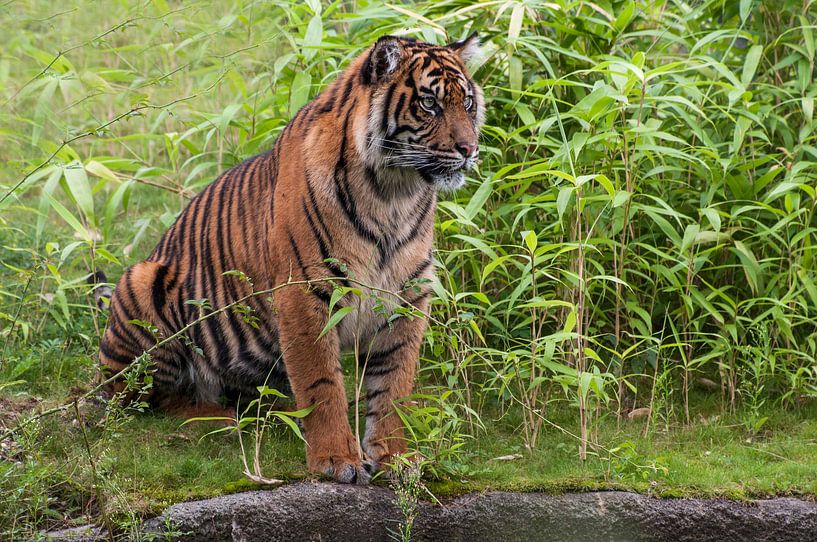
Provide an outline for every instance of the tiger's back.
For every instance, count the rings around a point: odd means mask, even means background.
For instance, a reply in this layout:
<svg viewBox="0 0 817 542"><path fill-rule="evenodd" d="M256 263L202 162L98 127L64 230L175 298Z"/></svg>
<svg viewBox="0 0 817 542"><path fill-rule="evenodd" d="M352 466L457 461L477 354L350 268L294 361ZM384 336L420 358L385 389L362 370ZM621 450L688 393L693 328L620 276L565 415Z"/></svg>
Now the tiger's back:
<svg viewBox="0 0 817 542"><path fill-rule="evenodd" d="M165 410L187 415L222 413L220 402L267 382L277 387L291 387L298 407L315 409L304 421L308 466L342 481L366 481L371 468L406 450L401 425L393 403L411 392L425 323L421 318L399 318L388 324L389 311L375 310L379 305L410 306L427 311L432 273L433 222L437 190L455 188L464 182L462 172L476 161L478 131L483 112L482 95L463 66L477 41L471 39L442 47L386 36L352 63L325 91L298 113L283 130L272 151L250 159L229 170L191 201L147 260L130 268L116 286L107 329L101 341L100 360L113 374L121 371L159 339L186 331L152 351L153 383L147 399ZM362 456L349 426L339 355L357 345L362 353L359 360L366 388L367 424ZM337 305L353 309L336 328L323 335L334 284L358 286L365 294L361 297L344 296ZM157 334L133 321L152 323ZM252 295L275 287L273 295ZM210 309L218 312L197 322Z"/></svg>

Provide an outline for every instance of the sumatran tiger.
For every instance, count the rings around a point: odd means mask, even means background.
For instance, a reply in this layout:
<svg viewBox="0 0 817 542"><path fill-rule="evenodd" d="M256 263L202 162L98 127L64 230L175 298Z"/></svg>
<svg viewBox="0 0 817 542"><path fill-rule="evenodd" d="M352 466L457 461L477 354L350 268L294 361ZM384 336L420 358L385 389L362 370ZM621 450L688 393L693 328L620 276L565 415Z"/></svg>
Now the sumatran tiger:
<svg viewBox="0 0 817 542"><path fill-rule="evenodd" d="M381 309L383 297L427 313L431 291L433 224L438 192L462 187L465 173L478 159L478 137L484 114L483 93L468 73L465 63L477 53L478 39L473 36L442 47L403 37L382 36L317 97L301 109L284 128L271 151L249 159L224 173L189 203L146 260L129 268L118 282L110 300L108 324L99 345L103 374L115 377L162 337L170 337L202 315L202 299L218 310L251 293L288 284L269 295L246 298L243 313L227 309L190 327L183 335L151 351L152 386L147 390L147 403L173 414L202 416L225 412L224 397L256 393L259 385L287 386L298 408L314 407L303 421L308 468L346 483L366 483L373 472L396 454L407 452L402 423L394 404L411 393L425 325L424 318L394 318ZM361 452L351 430L340 357L357 342L366 394L366 429ZM365 296L346 295L331 310L350 306L355 309L324 335L334 289L329 279L361 287ZM112 391L124 390L123 374L112 384Z"/></svg>

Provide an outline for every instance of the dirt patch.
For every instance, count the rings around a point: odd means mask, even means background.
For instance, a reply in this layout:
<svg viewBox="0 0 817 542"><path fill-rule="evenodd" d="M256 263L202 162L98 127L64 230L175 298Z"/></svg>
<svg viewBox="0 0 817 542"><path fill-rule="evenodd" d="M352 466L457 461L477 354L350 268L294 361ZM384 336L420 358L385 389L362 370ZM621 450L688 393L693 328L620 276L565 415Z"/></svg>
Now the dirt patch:
<svg viewBox="0 0 817 542"><path fill-rule="evenodd" d="M41 401L40 399L29 396L21 396L16 398L6 397L0 397L0 411L2 415L0 418L0 434L16 425L19 419L34 410ZM21 462L23 449L18 442L11 438L6 438L0 441L0 460L17 463Z"/></svg>

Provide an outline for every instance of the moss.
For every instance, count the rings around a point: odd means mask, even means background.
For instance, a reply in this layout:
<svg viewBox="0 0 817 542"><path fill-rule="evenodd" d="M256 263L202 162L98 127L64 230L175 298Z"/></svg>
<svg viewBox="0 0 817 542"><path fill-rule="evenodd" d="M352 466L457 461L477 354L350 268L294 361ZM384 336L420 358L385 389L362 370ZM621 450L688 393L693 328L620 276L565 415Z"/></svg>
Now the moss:
<svg viewBox="0 0 817 542"><path fill-rule="evenodd" d="M494 420L485 417L485 431L466 441L453 472L444 479L426 481L427 488L437 499L448 500L471 492L500 491L559 493L601 490L626 490L665 498L710 497L742 501L781 495L817 499L817 481L812 474L817 470L815 405L805 405L796 412L770 411L770 423L761 437L748 434L734 418L727 417L689 427L673 426L642 436L643 424L611 419L602 420L597 428L599 444L584 463L578 460L575 443L568 433L556 430L544 430L535 451L523 449L516 419L508 416ZM155 514L173 503L268 487L244 479L240 445L234 434L211 434L217 427L205 424L180 425L179 421L159 414L140 414L112 430L101 430L102 408L86 406L83 413L105 506L112 517ZM63 489L57 499L74 504L59 509L70 516L95 515L96 509L85 504L96 498L88 489L96 483L82 438L82 429L69 418L54 417L44 419L29 443L26 482L29 492L55 485ZM316 478L305 469L304 443L285 427L272 428L261 448L260 465L265 476L291 481ZM553 423L572 432L575 414L568 409L552 412ZM28 396L18 394L13 400L6 398L5 404L23 409L43 407ZM389 483L381 478L374 483L384 487Z"/></svg>
<svg viewBox="0 0 817 542"><path fill-rule="evenodd" d="M222 492L225 494L240 493L240 492L264 489L266 486L246 479L236 480L237 481L228 482L222 486Z"/></svg>

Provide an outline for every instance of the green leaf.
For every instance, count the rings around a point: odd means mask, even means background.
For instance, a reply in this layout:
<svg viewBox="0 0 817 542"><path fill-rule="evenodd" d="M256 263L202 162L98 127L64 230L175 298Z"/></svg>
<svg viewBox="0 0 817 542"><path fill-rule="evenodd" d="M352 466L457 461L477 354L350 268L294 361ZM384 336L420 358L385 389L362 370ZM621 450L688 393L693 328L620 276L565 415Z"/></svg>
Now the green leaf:
<svg viewBox="0 0 817 542"><path fill-rule="evenodd" d="M664 217L653 211L645 208L644 211L659 227L663 231L667 238L674 245L680 248L682 241L674 227Z"/></svg>
<svg viewBox="0 0 817 542"><path fill-rule="evenodd" d="M617 208L621 206L625 203L630 199L630 193L624 190L616 192L616 193L613 199L612 207Z"/></svg>
<svg viewBox="0 0 817 542"><path fill-rule="evenodd" d="M338 302L341 299L348 293L348 289L344 288L335 288L332 293L329 304L329 310L331 311L335 306Z"/></svg>
<svg viewBox="0 0 817 542"><path fill-rule="evenodd" d="M803 40L806 51L806 57L811 59L813 65L816 52L815 43L812 30L814 24L813 15L811 20L802 15L799 15L800 26L803 36Z"/></svg>
<svg viewBox="0 0 817 542"><path fill-rule="evenodd" d="M764 198L764 202L770 203L782 195L790 192L800 187L799 183L784 181L774 187Z"/></svg>
<svg viewBox="0 0 817 542"><path fill-rule="evenodd" d="M529 231L525 232L522 232L523 238L526 245L530 253L534 253L536 249L538 241L537 235L535 231Z"/></svg>
<svg viewBox="0 0 817 542"><path fill-rule="evenodd" d="M496 268L504 263L512 255L505 255L500 257L492 259L484 268L482 274L480 282L480 286L484 283L487 278Z"/></svg>
<svg viewBox="0 0 817 542"><path fill-rule="evenodd" d="M602 174L600 174L595 176L595 180L604 188L610 198L614 198L616 192L614 187L612 183L608 178L608 177Z"/></svg>
<svg viewBox="0 0 817 542"><path fill-rule="evenodd" d="M744 245L741 241L735 240L734 245L738 256L743 264L743 268L750 286L755 294L758 292L759 283L759 278L761 271L757 259L750 249Z"/></svg>
<svg viewBox="0 0 817 542"><path fill-rule="evenodd" d="M55 92L58 87L59 81L57 78L50 78L43 87L43 90L38 99L35 105L33 119L33 126L31 140L31 145L35 147L39 144L42 133L47 120L50 116L51 110L51 106Z"/></svg>
<svg viewBox="0 0 817 542"><path fill-rule="evenodd" d="M309 98L310 90L312 79L309 71L305 70L299 70L295 75L292 82L290 92L290 97L289 112L291 118L308 102Z"/></svg>
<svg viewBox="0 0 817 542"><path fill-rule="evenodd" d="M748 18L751 11L752 5L754 0L740 0L739 7L739 14L741 21L746 21Z"/></svg>
<svg viewBox="0 0 817 542"><path fill-rule="evenodd" d="M521 32L525 9L525 4L521 3L516 3L512 11L508 29L508 43L511 48L515 48L517 40L519 39Z"/></svg>
<svg viewBox="0 0 817 542"><path fill-rule="evenodd" d="M114 224L114 216L119 211L126 211L129 193L136 182L130 180L121 184L107 201L105 209L105 222L104 227L106 239L110 238L112 228Z"/></svg>
<svg viewBox="0 0 817 542"><path fill-rule="evenodd" d="M619 32L622 32L627 26L633 18L635 13L635 2L631 0L631 1L626 2L624 9L622 9L616 18L613 24L614 28Z"/></svg>
<svg viewBox="0 0 817 542"><path fill-rule="evenodd" d="M690 224L686 226L681 246L681 252L687 252L693 245L697 238L700 229L699 225L695 224Z"/></svg>
<svg viewBox="0 0 817 542"><path fill-rule="evenodd" d="M300 428L290 416L284 413L276 413L275 416L280 420L286 424L299 439L305 442L305 440L300 429Z"/></svg>
<svg viewBox="0 0 817 542"><path fill-rule="evenodd" d="M568 334L572 332L576 324L577 320L577 315L575 310L571 310L566 317L563 329L564 333Z"/></svg>
<svg viewBox="0 0 817 542"><path fill-rule="evenodd" d="M763 45L754 45L747 52L742 71L741 82L744 87L748 87L756 73L757 67L763 52Z"/></svg>
<svg viewBox="0 0 817 542"><path fill-rule="evenodd" d="M114 264L120 266L122 265L118 258L117 258L107 250L101 247L96 247L95 253L103 258L109 262Z"/></svg>
<svg viewBox="0 0 817 542"><path fill-rule="evenodd" d="M557 197L557 210L560 221L563 219L564 215L571 198L574 188L571 186L560 188Z"/></svg>
<svg viewBox="0 0 817 542"><path fill-rule="evenodd" d="M802 283L811 301L813 308L817 308L817 286L815 286L814 282L807 272L803 269L799 269L797 273L798 277Z"/></svg>
<svg viewBox="0 0 817 542"><path fill-rule="evenodd" d="M479 211L483 210L485 203L492 193L492 182L490 179L486 179L472 195L465 209L465 214L469 220L473 220Z"/></svg>
<svg viewBox="0 0 817 542"><path fill-rule="evenodd" d="M321 16L317 14L311 18L306 30L303 43L303 55L305 60L309 61L316 55L318 51L317 47L322 44L323 34L323 29Z"/></svg>
<svg viewBox="0 0 817 542"><path fill-rule="evenodd" d="M259 397L273 396L279 398L286 398L287 396L278 390L265 385L263 386L259 386L256 388L259 394Z"/></svg>
<svg viewBox="0 0 817 542"><path fill-rule="evenodd" d="M320 333L318 339L322 338L325 335L340 323L345 316L354 310L354 307L350 307L342 307L333 313Z"/></svg>
<svg viewBox="0 0 817 542"><path fill-rule="evenodd" d="M60 202L53 198L50 194L46 194L49 204L80 236L83 240L88 241L92 240L89 233L85 227L81 224L79 220L70 213Z"/></svg>
<svg viewBox="0 0 817 542"><path fill-rule="evenodd" d="M84 165L86 171L96 176L109 181L120 182L119 177L105 165L95 160L90 160Z"/></svg>
<svg viewBox="0 0 817 542"><path fill-rule="evenodd" d="M472 330L477 336L479 338L483 345L487 345L486 341L481 332L474 319L472 319L468 321L469 326Z"/></svg>
<svg viewBox="0 0 817 542"><path fill-rule="evenodd" d="M93 226L95 225L95 219L93 198L90 185L85 168L80 162L75 162L64 167L64 177L68 186L68 192L77 204L86 221Z"/></svg>
<svg viewBox="0 0 817 542"><path fill-rule="evenodd" d="M518 90L522 90L523 72L524 67L522 61L516 56L512 56L509 60L508 64L509 68L509 84L511 89Z"/></svg>
<svg viewBox="0 0 817 542"><path fill-rule="evenodd" d="M309 7L313 14L320 15L322 11L322 5L320 1L321 0L306 0L306 3Z"/></svg>
<svg viewBox="0 0 817 542"><path fill-rule="evenodd" d="M44 229L50 205L51 198L58 185L60 180L63 176L63 172L62 168L54 167L43 188L38 209L36 228L36 234L35 238L38 246Z"/></svg>

